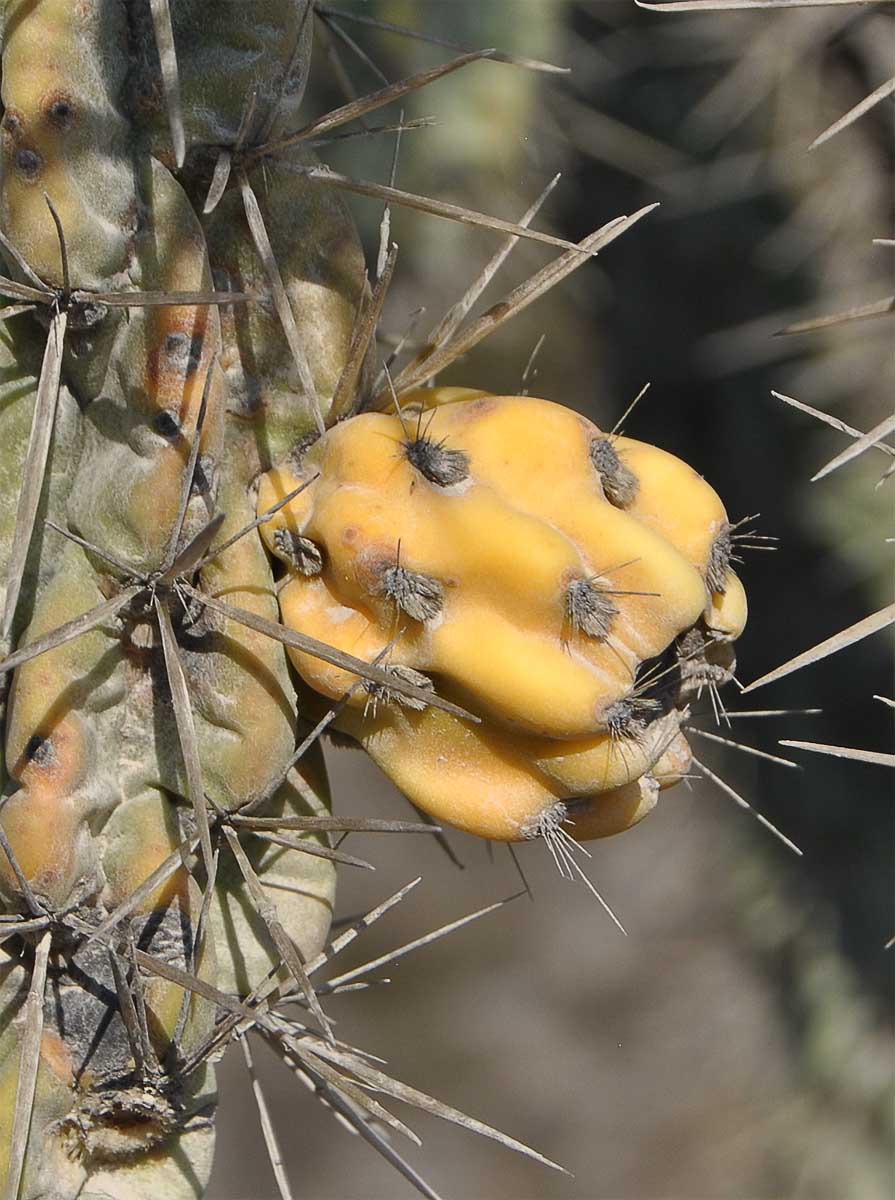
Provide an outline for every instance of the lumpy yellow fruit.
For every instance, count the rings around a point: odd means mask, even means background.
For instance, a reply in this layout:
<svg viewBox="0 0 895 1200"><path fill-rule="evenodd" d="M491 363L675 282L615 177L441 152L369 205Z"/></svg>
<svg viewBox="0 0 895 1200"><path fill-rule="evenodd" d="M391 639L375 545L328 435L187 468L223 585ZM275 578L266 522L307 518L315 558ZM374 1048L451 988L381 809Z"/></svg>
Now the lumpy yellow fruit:
<svg viewBox="0 0 895 1200"><path fill-rule="evenodd" d="M464 830L500 841L534 837L564 818L573 837L599 837L628 828L652 809L658 793L686 771L681 641L696 630L702 642L733 641L745 621L745 595L723 556L728 516L713 489L685 464L656 447L604 434L586 418L546 400L436 387L404 397L402 414L366 413L337 424L296 459L262 477L257 502L261 514L303 484L303 490L261 526L265 543L287 568L279 594L282 619L290 627L438 691L482 719L479 725L402 698L399 690L369 684L302 651L290 650L294 665L312 689L333 701L348 696L335 727L355 738L419 808Z"/></svg>

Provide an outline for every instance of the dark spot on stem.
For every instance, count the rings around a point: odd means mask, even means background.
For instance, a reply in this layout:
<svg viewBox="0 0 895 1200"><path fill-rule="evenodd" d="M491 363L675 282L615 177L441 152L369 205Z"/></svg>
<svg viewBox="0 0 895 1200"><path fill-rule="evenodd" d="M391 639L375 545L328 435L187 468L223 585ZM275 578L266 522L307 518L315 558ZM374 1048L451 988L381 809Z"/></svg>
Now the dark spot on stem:
<svg viewBox="0 0 895 1200"><path fill-rule="evenodd" d="M15 165L19 172L27 178L29 182L35 180L39 174L43 165L43 160L37 152L27 147L20 147L15 154Z"/></svg>

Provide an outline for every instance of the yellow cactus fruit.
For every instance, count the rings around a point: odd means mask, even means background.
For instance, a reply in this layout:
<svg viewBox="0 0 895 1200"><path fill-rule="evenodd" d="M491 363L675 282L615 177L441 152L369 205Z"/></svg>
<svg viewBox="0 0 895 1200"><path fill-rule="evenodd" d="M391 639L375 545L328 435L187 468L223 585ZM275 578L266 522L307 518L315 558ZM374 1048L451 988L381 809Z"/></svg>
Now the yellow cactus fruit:
<svg viewBox="0 0 895 1200"><path fill-rule="evenodd" d="M313 690L333 700L347 697L335 727L355 738L419 808L466 831L497 840L529 839L565 822L574 838L600 837L630 827L654 806L658 792L686 772L688 750L680 729L686 702L683 676L693 664L682 643L697 634L701 645L736 637L746 617L743 590L724 562L724 591L709 583L718 537L731 528L717 494L687 466L657 448L607 436L582 416L546 400L438 387L404 397L401 414L367 413L338 424L296 458L262 478L257 505L263 513L299 486L304 488L261 527L265 543L288 570L278 594L284 623L357 658L379 662L396 675L396 689L359 681L350 672L292 648L292 663ZM399 680L436 691L481 718L479 725L401 696Z"/></svg>

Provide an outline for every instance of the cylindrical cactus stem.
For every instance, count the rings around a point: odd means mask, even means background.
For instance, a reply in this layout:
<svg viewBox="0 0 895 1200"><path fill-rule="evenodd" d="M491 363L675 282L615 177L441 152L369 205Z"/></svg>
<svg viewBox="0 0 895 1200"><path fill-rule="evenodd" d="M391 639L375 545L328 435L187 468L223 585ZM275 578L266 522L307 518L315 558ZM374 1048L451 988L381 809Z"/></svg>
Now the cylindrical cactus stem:
<svg viewBox="0 0 895 1200"><path fill-rule="evenodd" d="M89 631L18 663L3 735L11 786L0 819L8 850L0 859L0 884L10 912L53 920L43 1030L20 1196L195 1196L207 1183L212 1147L213 1077L198 1051L211 1033L215 1005L170 980L182 971L232 996L245 995L282 963L265 916L305 960L320 953L329 926L335 878L325 833L235 825L246 856L237 858L222 837L216 888L206 899L182 863L207 802L226 814L251 805L256 818L292 822L327 811L326 779L315 756L286 775L295 743L295 692L279 642L201 603L209 592L252 619L276 620L277 607L269 561L252 523L251 481L272 460L258 451L251 419L227 417L232 445L224 447L227 382L218 310L201 304L135 307L127 317L105 305L74 304L63 374L81 411L66 392L43 510L62 530L35 533L15 633L19 650L118 596L124 602ZM185 193L166 168L140 148L151 123L133 113L125 83L146 78L129 58L143 5L63 5L45 0L3 9L5 171L0 182L0 209L14 248L69 307L71 288L208 293L212 282L203 232ZM241 6L180 5L174 29L203 73L191 76L182 100L191 141L232 145L242 112L226 62L239 60L246 85L262 80L269 109L294 107L306 69L310 5L278 5L261 24ZM317 332L312 347L318 389L332 395L365 281L351 220L336 201L310 202L307 237L293 253L289 215L296 182L279 163L273 171L284 183L265 209L299 319ZM239 350L251 345L281 454L312 426L307 399L275 392L283 342L264 316L243 335ZM22 1124L22 1107L13 1099L29 1062L19 1050L23 975L33 958L23 937L2 1000L3 1085ZM3 414L13 475L2 484L14 496L31 404L16 400ZM4 331L0 358L30 400L38 362L24 345L21 355ZM25 63L43 37L52 49L50 86ZM269 50L285 26L295 34L276 82ZM177 576L176 553L205 527L209 540ZM262 913L251 907L243 867L272 897ZM0 1154L11 1154L12 1127L0 1124ZM13 526L0 528L4 575ZM164 879L147 895L146 880L164 865ZM230 249L249 238L243 226L230 235ZM42 189L46 188L62 226L62 241Z"/></svg>
<svg viewBox="0 0 895 1200"><path fill-rule="evenodd" d="M206 1063L186 1079L138 1074L134 1069L127 1035L114 1002L116 984L107 948L95 943L91 954L76 954L73 947L61 947L50 957L36 1085L19 1194L20 1200L42 1200L46 1197L120 1197L124 1200L147 1200L160 1194L175 1200L194 1198L209 1180L214 1134L210 1118L215 1099L213 1069ZM24 1002L34 954L27 950L19 955L6 955L0 970L0 1011L5 1025L0 1036L0 1171L5 1175L10 1153L23 1035ZM154 1028L159 999L147 982L144 992L150 1029ZM170 931L164 930L155 945L142 938L156 956L167 953L163 944ZM180 990L167 985L169 1007L179 1007ZM168 954L167 961L177 966L177 957ZM121 957L122 970L128 970L127 958Z"/></svg>
<svg viewBox="0 0 895 1200"><path fill-rule="evenodd" d="M66 282L57 232L44 195L53 202L65 230L69 275L77 288L103 287L124 268L137 218L130 127L122 107L122 94L128 69L126 8L115 0L96 0L88 5L59 0L5 0L0 11L0 37L2 41L2 175L0 179L0 225L22 256L50 287L59 288Z"/></svg>
<svg viewBox="0 0 895 1200"><path fill-rule="evenodd" d="M221 347L218 314L212 306L168 306L137 308L115 327L112 339L102 338L102 352L92 345L83 358L73 359L69 375L83 409L86 431L80 486L74 487L67 517L73 531L137 571L151 571L161 567L180 502L186 469L204 399L199 462L184 529L185 538L197 532L213 511L214 471L221 454L224 400L223 381L217 362ZM181 187L160 164L149 161L139 174L144 208L130 269L142 289L162 292L209 291L211 278L201 230Z"/></svg>
<svg viewBox="0 0 895 1200"><path fill-rule="evenodd" d="M314 855L315 847L327 848L326 835L264 825L265 820L328 816L329 794L320 747L315 747L298 765L268 803L257 810L260 836L253 836L251 824L236 827L244 837L245 852L267 895L275 904L277 917L306 963L321 951L329 929L335 894L335 868L331 861ZM223 858L209 915L209 937L217 948L216 985L231 994L245 995L261 983L270 972L282 981L286 969L256 907L250 901L244 878L232 854Z"/></svg>
<svg viewBox="0 0 895 1200"><path fill-rule="evenodd" d="M188 174L206 170L215 151L234 147L238 139L247 145L293 125L304 95L310 63L314 16L312 0L255 0L249 6L241 0L181 0L152 8L169 8L173 46L165 46L159 59L158 16L150 11L149 2L130 5L133 68L129 99L134 119L148 134L152 154L169 166L179 165L174 142L182 137Z"/></svg>
<svg viewBox="0 0 895 1200"><path fill-rule="evenodd" d="M35 407L44 335L26 316L0 324L0 508L0 614L4 613L13 541L16 533L17 505L21 489ZM77 406L68 389L63 387L57 404L55 432L50 446L43 498L38 514L40 518L62 511L72 480L72 466L79 454L83 430ZM42 558L40 551L44 539L55 539L57 534L39 527L24 567L25 578L11 630L12 641L16 639L29 619L39 572L46 576L51 568L49 556ZM11 646L0 643L0 659L5 657ZM0 678L0 694L6 694L5 681Z"/></svg>
<svg viewBox="0 0 895 1200"><path fill-rule="evenodd" d="M300 149L270 160L248 174L248 183L256 189L272 250L301 339L322 415L326 419L347 358L352 332L366 294L363 251L350 213L337 193L314 186L296 168L316 162L310 151ZM242 446L249 479L279 462L315 429L312 411L271 299L253 305L224 308L221 314L224 342L221 362L229 382L231 423L227 438L228 452ZM216 288L265 295L270 289L267 273L250 233L240 194L231 189L204 223Z"/></svg>

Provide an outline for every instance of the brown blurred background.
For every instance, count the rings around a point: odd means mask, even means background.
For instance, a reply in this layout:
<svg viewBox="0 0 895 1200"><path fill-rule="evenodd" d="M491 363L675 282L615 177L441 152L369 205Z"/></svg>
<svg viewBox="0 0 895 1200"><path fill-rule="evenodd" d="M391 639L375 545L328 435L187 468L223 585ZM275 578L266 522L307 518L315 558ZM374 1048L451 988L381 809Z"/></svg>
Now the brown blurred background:
<svg viewBox="0 0 895 1200"><path fill-rule="evenodd" d="M892 73L893 21L885 6L679 16L646 13L631 4L551 0L340 0L338 7L429 31L470 46L493 45L574 68L567 78L479 62L410 99L406 116L436 116L438 125L403 136L397 184L515 220L557 170L564 176L536 223L576 240L611 218L659 199L661 208L449 373L444 380L513 393L542 333L529 391L572 405L610 428L645 382L653 384L625 430L683 456L719 490L733 519L760 510L762 531L782 538L778 554L752 554L743 570L752 612L738 655L744 683L890 600L892 486L875 487L887 459L872 453L813 486L809 476L846 444L842 436L771 398L774 388L867 430L892 409L892 316L783 339L772 335L786 323L890 295L895 254L871 239L892 237L892 100L810 155L811 139ZM693 748L805 850L798 860L706 781L677 787L636 831L594 846L589 872L630 930L623 939L584 888L560 880L543 845L519 853L534 893L387 970L391 985L330 1001L341 1037L385 1058L394 1075L529 1143L575 1173L568 1180L458 1129L403 1109L425 1146L405 1153L438 1192L455 1200L888 1200L895 1192L892 1131L892 932L893 773L797 753L804 771L785 770L702 742ZM356 915L420 873L424 883L344 957L351 966L519 888L508 853L452 834L462 871L429 838L352 838L351 847L377 863L376 874L342 871L339 913ZM784 737L890 750L891 714L872 694L892 695L891 637L879 635L730 707L822 707L823 716L736 722L731 735L769 751ZM414 1191L259 1049L258 1058L297 1199L404 1198ZM455 301L496 244L493 235L395 209L391 228L401 251L383 328L397 337L423 304L422 333ZM240 1056L225 1060L214 1200L276 1196ZM410 808L359 753L328 750L337 812L408 817ZM431 65L452 52L344 23L389 80ZM387 181L393 145L383 137L347 142L325 158L357 177ZM489 304L546 260L541 248L521 244L484 301ZM321 54L308 112L342 102ZM359 200L354 208L373 262L381 207ZM359 92L378 87L374 73L341 49Z"/></svg>

